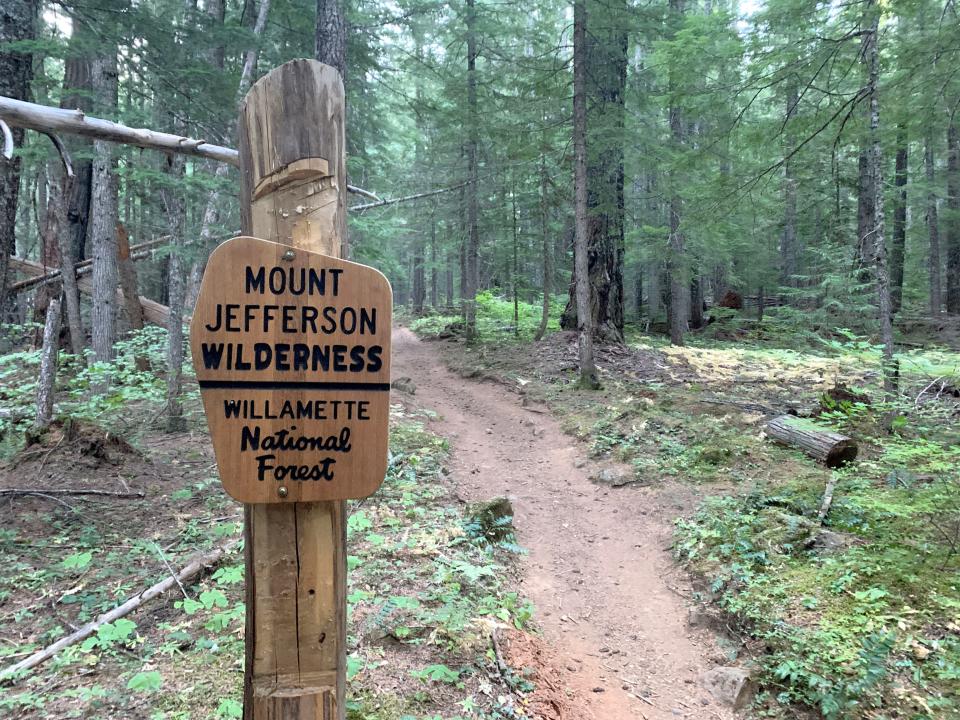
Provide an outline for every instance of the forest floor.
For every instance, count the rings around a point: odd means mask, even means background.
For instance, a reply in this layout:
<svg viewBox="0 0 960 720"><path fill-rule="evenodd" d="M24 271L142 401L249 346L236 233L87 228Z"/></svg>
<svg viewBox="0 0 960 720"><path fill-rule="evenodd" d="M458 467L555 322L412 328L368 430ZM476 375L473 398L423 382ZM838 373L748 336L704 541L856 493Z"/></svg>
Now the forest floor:
<svg viewBox="0 0 960 720"><path fill-rule="evenodd" d="M617 720L621 718L730 718L731 710L705 689L700 675L718 665L749 669L760 688L752 711L756 717L932 720L960 716L960 432L960 356L948 348L926 347L901 354L901 396L891 408L878 393L878 350L864 339L840 333L804 347L782 347L775 320L748 331L714 325L715 337L691 336L692 347L674 349L655 337L633 334L625 345L598 349L602 391L576 390L576 337L557 331L538 343L517 339L493 300L483 305L483 343L421 341L407 328L396 331L390 466L382 490L352 507L348 527L349 597L348 720ZM58 421L47 435L24 447L22 430L31 414L39 355L26 340L0 357L0 579L0 667L19 661L215 547L231 546L219 564L0 689L0 717L175 720L239 718L244 616L240 510L219 487L196 384L189 376L184 390L188 432L162 432L164 334L153 329L119 345L112 393L100 397L88 391L105 369L87 369L66 357L59 376ZM836 472L764 437L764 421L780 412L799 412L860 442L858 462ZM507 494L513 503L512 528L483 520L474 503ZM428 317L410 325L430 338L457 318ZM818 520L826 485L837 487L830 512ZM128 497L49 494L95 489ZM148 356L152 369L138 373L136 355Z"/></svg>
<svg viewBox="0 0 960 720"><path fill-rule="evenodd" d="M556 331L539 342L528 341L536 322L536 309L522 306L519 334L511 322L512 306L495 298L484 298L480 308L482 343L463 343L456 316L429 316L411 321L411 328L432 344L456 376L484 383L478 399L474 382L450 382L423 357L411 372L430 367L428 385L447 383L446 399L430 397L453 420L493 412L484 397L506 398L514 428L537 427L547 424L530 468L549 463L547 477L521 469L505 478L481 472L492 456L470 453L501 441L496 427L461 422L459 446L476 492L509 484L518 502L518 535L532 549L527 590L544 612L537 617L558 647L581 647L610 629L629 654L611 662L605 652L600 668L614 674L634 659L648 661L657 641L676 655L669 671L682 682L711 664L749 668L760 689L752 710L758 717L895 718L960 718L960 481L960 354L917 327L900 354L900 394L891 401L880 390L880 349L848 330L809 332L786 314L759 323L735 314L689 337L689 347L672 347L659 337L632 332L624 345L597 348L601 391L578 390L576 335ZM796 450L773 443L764 432L765 422L781 414L798 414L816 426L853 437L859 445L858 460L837 471L827 468ZM582 556L591 572L574 598L587 607L585 591L596 589L588 614L596 629L569 626L551 605L566 602L564 569L577 561ZM693 705L702 688L685 681L669 711L717 713L717 705ZM595 554L562 536L566 524L597 543ZM649 670L626 676L644 686L671 684ZM537 543L553 536L557 566L548 548L538 561ZM823 511L827 487L833 488L832 503ZM591 504L604 511L578 518ZM538 487L551 488L546 499L536 499ZM555 421L570 439L554 435ZM565 462L548 455L565 451Z"/></svg>
<svg viewBox="0 0 960 720"><path fill-rule="evenodd" d="M464 378L446 367L435 343L420 341L409 329L399 327L394 336L394 378L409 377L416 387L416 403L439 414L429 425L451 441L453 481L458 493L470 502L506 495L512 500L518 541L528 552L521 587L537 608L536 620L558 655L556 665L565 682L586 701L593 717L604 720L626 720L636 718L728 718L730 712L716 703L699 683L700 676L724 658L711 633L688 625L690 584L671 556L672 518L693 510L697 498L689 486L671 482L654 488L613 488L593 483L589 477L598 471L597 463L588 459L586 448L565 433L546 408L527 405L515 386Z"/></svg>

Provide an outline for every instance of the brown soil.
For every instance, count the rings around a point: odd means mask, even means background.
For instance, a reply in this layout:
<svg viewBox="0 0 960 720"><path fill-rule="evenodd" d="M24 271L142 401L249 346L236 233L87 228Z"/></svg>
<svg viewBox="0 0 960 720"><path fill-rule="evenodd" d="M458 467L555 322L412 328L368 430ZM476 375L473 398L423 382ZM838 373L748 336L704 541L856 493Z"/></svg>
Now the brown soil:
<svg viewBox="0 0 960 720"><path fill-rule="evenodd" d="M518 650L519 657L531 657L539 665L541 717L569 720L620 720L674 718L730 718L730 711L719 706L698 683L699 676L723 658L712 635L687 625L690 585L670 556L671 520L693 500L690 490L678 485L613 488L593 485L588 478L592 471L581 450L550 415L522 407L520 397L499 384L464 379L453 374L443 364L434 345L419 341L411 331L399 327L394 334L394 377L409 376L416 385L416 396L396 395L439 413L434 429L451 440L453 481L463 499L470 502L507 494L513 500L518 541L530 552L523 561L523 589L537 606L537 619L551 648ZM552 696L542 697L543 688L557 688Z"/></svg>

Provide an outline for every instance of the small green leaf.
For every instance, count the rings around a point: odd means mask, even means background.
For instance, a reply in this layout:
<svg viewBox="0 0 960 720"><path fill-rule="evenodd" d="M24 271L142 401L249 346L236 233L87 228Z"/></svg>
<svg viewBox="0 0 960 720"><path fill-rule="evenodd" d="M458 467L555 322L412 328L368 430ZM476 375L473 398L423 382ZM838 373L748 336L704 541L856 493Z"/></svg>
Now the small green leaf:
<svg viewBox="0 0 960 720"><path fill-rule="evenodd" d="M163 679L160 673L156 671L137 672L127 683L127 688L140 692L151 692L160 689L163 683Z"/></svg>
<svg viewBox="0 0 960 720"><path fill-rule="evenodd" d="M84 551L67 556L62 562L63 567L66 569L73 569L80 570L86 568L90 563L92 559L92 552Z"/></svg>

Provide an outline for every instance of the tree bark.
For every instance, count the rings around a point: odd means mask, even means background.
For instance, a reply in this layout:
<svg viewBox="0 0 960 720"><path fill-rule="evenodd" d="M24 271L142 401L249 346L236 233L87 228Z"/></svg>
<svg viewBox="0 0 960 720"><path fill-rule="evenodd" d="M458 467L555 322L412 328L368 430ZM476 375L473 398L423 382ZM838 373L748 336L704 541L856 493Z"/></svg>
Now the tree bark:
<svg viewBox="0 0 960 720"><path fill-rule="evenodd" d="M36 0L6 0L0 8L0 95L25 100L29 100L30 84L33 74L32 55L5 50L7 44L35 38L38 7ZM0 155L0 322L7 306L8 258L16 252L16 238L15 231L20 180L21 160L16 154L10 161ZM23 130L14 127L13 132L15 144L19 146L23 140Z"/></svg>
<svg viewBox="0 0 960 720"><path fill-rule="evenodd" d="M788 87L786 102L785 142L788 155L784 161L784 225L781 246L781 268L780 279L782 285L790 287L795 285L798 271L797 223L797 182L794 176L793 160L789 154L793 151L795 142L791 120L796 116L797 105L799 101L796 80L792 78Z"/></svg>
<svg viewBox="0 0 960 720"><path fill-rule="evenodd" d="M947 208L946 225L946 261L947 265L946 282L946 302L947 312L951 314L960 314L960 134L956 117L952 116L948 127L947 142L948 158L947 156L946 199Z"/></svg>
<svg viewBox="0 0 960 720"><path fill-rule="evenodd" d="M863 41L863 57L868 66L869 130L869 153L867 161L868 182L872 192L873 225L864 237L871 252L878 302L878 311L883 352L883 374L884 390L888 397L892 397L898 389L898 370L894 354L891 293L884 237L884 204L882 174L883 159L880 132L879 82L880 74L879 35L879 23L880 9L876 0L868 0L865 10L865 20L869 30Z"/></svg>
<svg viewBox="0 0 960 720"><path fill-rule="evenodd" d="M466 189L467 201L467 237L465 278L467 283L463 293L465 316L465 332L467 341L472 343L477 337L476 310L476 295L478 290L479 236L478 162L479 140L476 60L478 56L477 45L476 14L475 0L466 0L467 62L467 141L466 145L468 184Z"/></svg>
<svg viewBox="0 0 960 720"><path fill-rule="evenodd" d="M624 254L624 122L628 37L625 24L627 9L624 0L607 3L590 0L589 27L584 40L584 56L586 81L588 150L587 163L588 223L588 268L590 287L591 324L597 340L616 343L623 342L624 312L623 268ZM566 328L579 327L577 304L571 295L560 322Z"/></svg>
<svg viewBox="0 0 960 720"><path fill-rule="evenodd" d="M115 161L110 143L99 139L94 141L94 157L92 176L92 197L90 227L91 250L93 258L93 296L91 318L93 362L109 362L113 357L116 334L116 292L118 284L117 258L118 254L116 230L118 218L118 190ZM117 104L117 67L116 48L107 48L107 54L97 56L92 63L92 81L95 95L100 111L115 112Z"/></svg>
<svg viewBox="0 0 960 720"><path fill-rule="evenodd" d="M898 124L897 139L897 149L895 163L895 185L896 189L894 209L890 261L891 305L893 313L899 312L902 304L902 294L903 290L907 211L908 151L908 141L906 124L902 122Z"/></svg>
<svg viewBox="0 0 960 720"><path fill-rule="evenodd" d="M185 294L184 261L184 230L186 215L186 207L182 184L186 161L182 155L168 156L165 168L170 180L163 192L163 196L171 240L171 249L167 268L168 278L169 318L168 322L166 416L165 428L167 432L184 432L187 426L183 414L183 408L181 400L183 355L183 321Z"/></svg>
<svg viewBox="0 0 960 720"><path fill-rule="evenodd" d="M346 71L346 25L342 5L342 0L317 0L317 9L315 43L315 58L319 61L332 66L338 70L345 85L347 80Z"/></svg>
<svg viewBox="0 0 960 720"><path fill-rule="evenodd" d="M934 190L935 174L933 139L932 133L928 133L925 139L924 152L924 162L925 176L928 188L927 197L926 221L928 233L928 274L929 296L929 310L932 317L937 317L941 312L943 301L942 293L941 256L937 195Z"/></svg>
<svg viewBox="0 0 960 720"><path fill-rule="evenodd" d="M540 216L543 263L543 278L542 289L543 293L542 312L540 324L535 334L535 341L540 341L545 335L549 320L550 306L552 287L553 263L549 233L549 224L547 196L547 190L548 180L546 168L546 142L544 141L539 160L540 184Z"/></svg>
<svg viewBox="0 0 960 720"><path fill-rule="evenodd" d="M858 452L857 443L851 438L812 426L808 421L803 421L791 416L782 416L769 421L765 430L767 435L780 443L798 448L808 455L830 467L837 468L854 460Z"/></svg>
<svg viewBox="0 0 960 720"><path fill-rule="evenodd" d="M54 298L48 303L44 328L41 362L38 384L35 425L36 429L45 429L52 422L55 391L55 385L59 344L59 336L61 313L61 304L59 299Z"/></svg>
<svg viewBox="0 0 960 720"><path fill-rule="evenodd" d="M435 309L438 303L438 273L437 260L436 213L432 211L430 221L430 306Z"/></svg>
<svg viewBox="0 0 960 720"><path fill-rule="evenodd" d="M670 182L672 187L669 208L669 226L670 230L667 267L670 279L670 298L669 319L671 343L680 346L684 345L684 335L687 329L688 284L686 278L685 238L682 228L683 202L678 190L679 180L677 170L672 170ZM684 143L684 123L681 109L674 103L669 109L669 124L674 152L682 152ZM670 8L676 24L682 23L685 10L685 0L670 0ZM675 92L675 70L671 69L670 74L671 91Z"/></svg>
<svg viewBox="0 0 960 720"><path fill-rule="evenodd" d="M587 16L585 0L574 0L574 69L573 124L575 206L574 283L577 317L578 346L580 378L579 385L590 390L599 386L594 359L593 342L594 329L591 308L591 286L589 274L589 210L587 157L586 30Z"/></svg>

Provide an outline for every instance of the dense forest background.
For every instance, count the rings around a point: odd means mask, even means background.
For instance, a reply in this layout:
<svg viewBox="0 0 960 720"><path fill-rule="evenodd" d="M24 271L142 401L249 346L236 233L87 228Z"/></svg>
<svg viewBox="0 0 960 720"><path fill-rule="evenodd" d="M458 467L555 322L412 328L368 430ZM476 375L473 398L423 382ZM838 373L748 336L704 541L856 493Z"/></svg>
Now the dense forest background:
<svg viewBox="0 0 960 720"><path fill-rule="evenodd" d="M594 334L601 340L622 341L625 320L670 330L675 343L704 324L705 306L794 307L805 326L882 330L882 317L960 314L960 134L958 130L960 23L953 2L666 2L632 3L610 0L582 4L589 273ZM469 333L476 292L553 305L567 328L576 325L576 304L568 302L575 238L572 141L573 11L566 3L489 4L472 0L462 3L350 2L330 16L345 40L350 182L386 199L448 189L416 201L363 209L368 200L354 195L349 241L353 259L381 267L393 282L397 300L414 310L462 305ZM0 93L234 147L237 100L257 75L291 58L314 55L318 34L314 6L290 1L54 4L7 0L3 7ZM47 137L15 130L17 157L0 165L3 308L7 319L42 318L49 294L20 293L6 259L10 254L58 267L63 253L94 260L94 285L116 287L115 273L96 261L115 257L115 227L134 245L161 239L161 251L137 266L141 294L167 304L192 306L205 259L214 243L238 232L237 179L229 166L67 138L77 179L65 184L60 160ZM70 310L77 330L90 325L97 359L110 358L114 312L103 291L89 311Z"/></svg>

